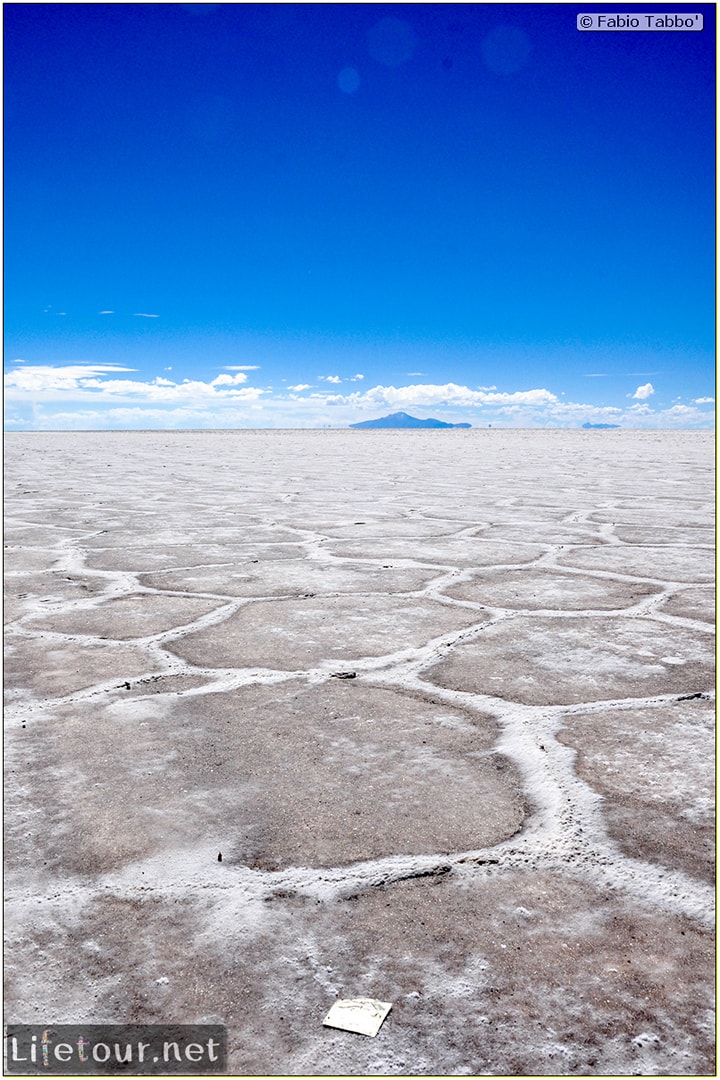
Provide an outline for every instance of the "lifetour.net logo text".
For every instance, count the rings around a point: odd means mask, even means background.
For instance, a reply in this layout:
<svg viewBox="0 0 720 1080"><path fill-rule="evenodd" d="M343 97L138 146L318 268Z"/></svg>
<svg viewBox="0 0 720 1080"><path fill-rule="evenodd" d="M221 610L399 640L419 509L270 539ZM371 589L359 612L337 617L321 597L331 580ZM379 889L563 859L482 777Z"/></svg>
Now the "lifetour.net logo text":
<svg viewBox="0 0 720 1080"><path fill-rule="evenodd" d="M89 1075L205 1075L226 1072L226 1027L219 1025L112 1025L73 1024L39 1025L7 1024L5 1030L5 1075L16 1076Z"/></svg>

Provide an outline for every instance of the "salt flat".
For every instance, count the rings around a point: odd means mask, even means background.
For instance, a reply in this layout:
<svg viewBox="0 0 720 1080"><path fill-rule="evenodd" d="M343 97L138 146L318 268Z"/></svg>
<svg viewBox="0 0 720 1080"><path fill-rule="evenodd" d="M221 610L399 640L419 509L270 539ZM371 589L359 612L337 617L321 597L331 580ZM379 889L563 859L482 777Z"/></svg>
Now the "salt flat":
<svg viewBox="0 0 720 1080"><path fill-rule="evenodd" d="M230 1071L243 1074L713 1074L713 1018L713 437L704 432L350 430L11 434L6 437L6 1020L17 1022L226 1023ZM321 1026L336 996L390 1000L394 1006L376 1040Z"/></svg>

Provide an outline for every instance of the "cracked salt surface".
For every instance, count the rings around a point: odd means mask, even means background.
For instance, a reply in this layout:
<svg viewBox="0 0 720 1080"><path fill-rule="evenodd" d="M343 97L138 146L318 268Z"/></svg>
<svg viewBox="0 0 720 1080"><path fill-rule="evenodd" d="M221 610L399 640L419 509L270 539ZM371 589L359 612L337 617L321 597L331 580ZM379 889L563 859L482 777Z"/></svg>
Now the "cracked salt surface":
<svg viewBox="0 0 720 1080"><path fill-rule="evenodd" d="M703 433L561 432L255 432L9 434L6 457L6 819L8 1019L16 1021L219 1022L228 1024L231 1070L236 1073L681 1074L712 1072L713 766L711 542L712 439ZM335 997L393 1000L393 1010L373 1046L320 1025Z"/></svg>

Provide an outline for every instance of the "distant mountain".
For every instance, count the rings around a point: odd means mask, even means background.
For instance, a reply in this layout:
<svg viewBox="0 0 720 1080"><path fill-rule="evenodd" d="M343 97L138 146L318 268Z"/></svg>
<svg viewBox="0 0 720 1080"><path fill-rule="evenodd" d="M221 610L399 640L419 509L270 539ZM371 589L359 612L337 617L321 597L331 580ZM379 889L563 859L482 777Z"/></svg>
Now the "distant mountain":
<svg viewBox="0 0 720 1080"><path fill-rule="evenodd" d="M598 423L594 424L589 422L585 422L582 426L583 429L608 429L617 428L620 426L616 424Z"/></svg>
<svg viewBox="0 0 720 1080"><path fill-rule="evenodd" d="M472 428L470 423L451 424L440 420L430 418L426 419L419 419L401 411L381 418L350 424L349 428Z"/></svg>

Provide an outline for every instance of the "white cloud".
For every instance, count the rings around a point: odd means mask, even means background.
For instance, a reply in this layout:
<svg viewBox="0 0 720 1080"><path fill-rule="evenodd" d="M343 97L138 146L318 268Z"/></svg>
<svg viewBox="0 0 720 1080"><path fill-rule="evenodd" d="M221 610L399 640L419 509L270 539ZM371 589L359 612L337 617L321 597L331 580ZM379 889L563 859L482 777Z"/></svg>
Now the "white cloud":
<svg viewBox="0 0 720 1080"><path fill-rule="evenodd" d="M300 428L343 427L353 422L400 410L481 427L576 428L585 423L612 423L625 428L681 428L711 429L714 412L704 400L701 407L677 404L663 411L638 401L622 408L615 405L598 406L566 401L544 387L500 392L495 387L479 389L453 383L371 387L342 394L333 387L313 388L307 383L275 390L244 385L248 377L242 372L216 375L211 381L185 378L174 382L166 371L151 378L133 377L137 370L117 364L69 364L64 366L17 364L6 376L7 425L14 430L82 429L265 428Z"/></svg>
<svg viewBox="0 0 720 1080"><path fill-rule="evenodd" d="M26 362L23 358L17 358L12 361L14 363L20 363L22 364Z"/></svg>
<svg viewBox="0 0 720 1080"><path fill-rule="evenodd" d="M156 318L160 317L156 314L146 313L133 313L133 317Z"/></svg>
<svg viewBox="0 0 720 1080"><path fill-rule="evenodd" d="M655 429L700 429L707 430L711 428L714 418L714 411L704 411L693 406L675 405L668 409L660 411L650 411L648 416L640 416L636 413L629 417L628 427L645 427Z"/></svg>
<svg viewBox="0 0 720 1080"><path fill-rule="evenodd" d="M103 315L111 315L116 313L112 310L103 310L99 312L98 313L98 314Z"/></svg>
<svg viewBox="0 0 720 1080"><path fill-rule="evenodd" d="M332 375L330 376L318 376L319 380L330 382L328 383L338 384L342 381L340 377L336 375Z"/></svg>
<svg viewBox="0 0 720 1080"><path fill-rule="evenodd" d="M242 372L239 372L233 376L225 374L221 374L211 381L210 386L228 386L246 382L247 380L247 375Z"/></svg>
<svg viewBox="0 0 720 1080"><path fill-rule="evenodd" d="M364 380L365 376L359 373L351 377L350 381L355 381Z"/></svg>
<svg viewBox="0 0 720 1080"><path fill-rule="evenodd" d="M416 384L397 388L393 386L377 386L363 393L357 392L345 396L339 395L330 396L326 398L328 404L339 404L350 403L360 407L369 405L374 406L384 405L397 407L408 406L429 406L448 405L466 407L474 407L482 405L524 404L533 405L558 401L556 396L546 389L535 389L510 393L496 393L472 390L465 386L449 383L444 385L426 384Z"/></svg>
<svg viewBox="0 0 720 1080"><path fill-rule="evenodd" d="M224 365L224 370L235 371L250 371L259 370L259 365Z"/></svg>
<svg viewBox="0 0 720 1080"><path fill-rule="evenodd" d="M235 388L248 379L243 372L233 376L222 374L210 382L185 379L180 384L159 375L149 382L133 379L107 378L108 374L130 372L136 369L113 365L68 365L61 367L37 365L13 370L5 377L5 395L8 400L32 402L45 401L98 401L111 402L120 399L131 400L140 398L148 402L232 398L244 400L255 400L266 391L254 388Z"/></svg>
<svg viewBox="0 0 720 1080"><path fill-rule="evenodd" d="M626 396L641 400L646 399L654 393L654 388L650 382L637 388L634 394Z"/></svg>
<svg viewBox="0 0 720 1080"><path fill-rule="evenodd" d="M694 399L694 404L699 404L714 403L715 398L711 397L701 397L697 399Z"/></svg>
<svg viewBox="0 0 720 1080"><path fill-rule="evenodd" d="M59 368L47 365L32 365L8 373L5 377L5 390L7 395L16 397L26 394L41 394L47 391L70 391L81 385L84 380L88 380L107 373L128 372L136 369L115 365L67 365Z"/></svg>

